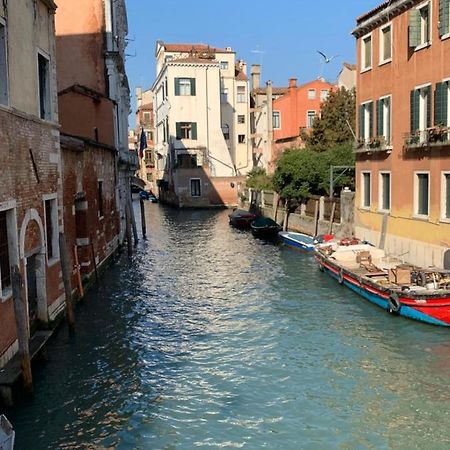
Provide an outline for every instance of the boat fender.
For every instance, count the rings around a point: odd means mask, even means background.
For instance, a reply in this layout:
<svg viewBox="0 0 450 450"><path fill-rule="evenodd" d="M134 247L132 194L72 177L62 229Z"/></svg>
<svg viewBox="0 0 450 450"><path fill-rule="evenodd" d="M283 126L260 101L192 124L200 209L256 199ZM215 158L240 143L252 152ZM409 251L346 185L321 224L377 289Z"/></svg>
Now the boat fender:
<svg viewBox="0 0 450 450"><path fill-rule="evenodd" d="M344 275L342 267L339 272L338 278L339 284L343 284L344 280Z"/></svg>
<svg viewBox="0 0 450 450"><path fill-rule="evenodd" d="M394 292L392 292L388 300L388 308L389 312L393 314L397 314L400 312L401 306L401 302L400 302L398 294Z"/></svg>

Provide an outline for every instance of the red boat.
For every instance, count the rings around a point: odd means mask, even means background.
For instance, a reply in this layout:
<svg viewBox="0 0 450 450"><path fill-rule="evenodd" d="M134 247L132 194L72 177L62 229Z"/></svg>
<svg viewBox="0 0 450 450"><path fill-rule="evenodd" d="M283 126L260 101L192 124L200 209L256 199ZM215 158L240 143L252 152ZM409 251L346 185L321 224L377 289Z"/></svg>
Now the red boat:
<svg viewBox="0 0 450 450"><path fill-rule="evenodd" d="M349 288L371 302L379 306L390 313L435 325L450 326L450 272L433 268L425 269L392 261L385 257L383 251L368 244L357 244L355 245L341 245L318 248L316 255L316 259L320 269L334 278L341 284Z"/></svg>

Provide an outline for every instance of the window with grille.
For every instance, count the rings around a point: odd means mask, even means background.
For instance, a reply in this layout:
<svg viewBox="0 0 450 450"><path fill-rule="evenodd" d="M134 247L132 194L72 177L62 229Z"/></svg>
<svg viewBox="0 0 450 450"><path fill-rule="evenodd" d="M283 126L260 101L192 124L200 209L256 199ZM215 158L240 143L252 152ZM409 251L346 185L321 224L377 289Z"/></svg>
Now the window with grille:
<svg viewBox="0 0 450 450"><path fill-rule="evenodd" d="M1 286L2 291L11 286L10 258L9 252L8 235L7 215L7 211L0 211L0 273L1 283L0 288Z"/></svg>

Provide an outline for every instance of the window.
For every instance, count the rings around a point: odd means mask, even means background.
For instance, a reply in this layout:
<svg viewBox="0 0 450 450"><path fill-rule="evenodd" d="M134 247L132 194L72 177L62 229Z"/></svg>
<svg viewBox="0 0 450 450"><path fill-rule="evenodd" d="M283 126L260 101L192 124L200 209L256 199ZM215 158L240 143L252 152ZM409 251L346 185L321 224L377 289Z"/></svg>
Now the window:
<svg viewBox="0 0 450 450"><path fill-rule="evenodd" d="M361 69L362 71L371 69L372 63L372 37L373 36L369 35L362 38L361 45Z"/></svg>
<svg viewBox="0 0 450 450"><path fill-rule="evenodd" d="M150 112L144 112L143 115L143 123L146 124L150 124L151 115Z"/></svg>
<svg viewBox="0 0 450 450"><path fill-rule="evenodd" d="M227 103L228 101L228 88L222 88L221 93L221 103Z"/></svg>
<svg viewBox="0 0 450 450"><path fill-rule="evenodd" d="M98 215L100 218L104 216L103 201L103 181L98 181L98 187L97 191L98 195Z"/></svg>
<svg viewBox="0 0 450 450"><path fill-rule="evenodd" d="M245 103L246 101L246 91L245 86L238 86L237 89L237 102L240 103Z"/></svg>
<svg viewBox="0 0 450 450"><path fill-rule="evenodd" d="M450 0L440 0L439 5L439 33L440 37L449 35L450 31Z"/></svg>
<svg viewBox="0 0 450 450"><path fill-rule="evenodd" d="M278 111L273 111L273 128L275 129L279 129L281 128L280 119L280 112Z"/></svg>
<svg viewBox="0 0 450 450"><path fill-rule="evenodd" d="M370 208L371 204L371 173L369 172L362 172L362 189L361 206L364 208Z"/></svg>
<svg viewBox="0 0 450 450"><path fill-rule="evenodd" d="M182 139L186 139L197 140L197 123L193 122L177 122L176 125L176 137L178 140Z"/></svg>
<svg viewBox="0 0 450 450"><path fill-rule="evenodd" d="M195 96L196 94L196 82L195 78L175 78L175 95L178 96Z"/></svg>
<svg viewBox="0 0 450 450"><path fill-rule="evenodd" d="M245 122L245 115L239 115L238 114L237 119L238 124L244 124Z"/></svg>
<svg viewBox="0 0 450 450"><path fill-rule="evenodd" d="M177 165L179 168L183 168L187 169L191 168L195 168L198 166L197 161L197 155L189 154L178 154L177 157Z"/></svg>
<svg viewBox="0 0 450 450"><path fill-rule="evenodd" d="M430 2L411 10L409 20L409 46L418 49L425 47L431 43L431 3Z"/></svg>
<svg viewBox="0 0 450 450"><path fill-rule="evenodd" d="M229 140L230 138L229 126L228 124L224 124L223 126L222 124L222 129L223 135L225 140Z"/></svg>
<svg viewBox="0 0 450 450"><path fill-rule="evenodd" d="M246 136L242 134L241 134L239 135L238 136L238 143L242 144L246 142Z"/></svg>
<svg viewBox="0 0 450 450"><path fill-rule="evenodd" d="M327 89L322 89L320 93L320 98L322 102L326 100L328 98L329 94L329 90Z"/></svg>
<svg viewBox="0 0 450 450"><path fill-rule="evenodd" d="M0 211L0 294L2 294L2 291L10 287L11 285L10 259L8 239L8 230L7 215L7 211Z"/></svg>
<svg viewBox="0 0 450 450"><path fill-rule="evenodd" d="M191 196L194 197L200 197L201 195L201 180L199 179L191 179L190 182L191 192Z"/></svg>
<svg viewBox="0 0 450 450"><path fill-rule="evenodd" d="M307 128L312 128L314 123L314 121L316 117L316 111L307 111Z"/></svg>
<svg viewBox="0 0 450 450"><path fill-rule="evenodd" d="M380 29L380 63L391 61L392 55L392 30L391 23Z"/></svg>
<svg viewBox="0 0 450 450"><path fill-rule="evenodd" d="M223 70L228 70L228 61L220 61L220 69Z"/></svg>
<svg viewBox="0 0 450 450"><path fill-rule="evenodd" d="M415 214L421 216L428 216L429 212L429 173L416 173L415 176L414 190L415 204Z"/></svg>
<svg viewBox="0 0 450 450"><path fill-rule="evenodd" d="M39 91L39 118L46 120L50 120L51 118L50 85L50 81L49 60L44 56L40 53L38 53L38 69Z"/></svg>
<svg viewBox="0 0 450 450"><path fill-rule="evenodd" d="M8 73L7 50L7 32L6 27L4 23L0 22L0 104L7 105L8 103Z"/></svg>
<svg viewBox="0 0 450 450"><path fill-rule="evenodd" d="M52 194L51 193L50 198L44 197L45 222L47 253L48 262L49 261L55 258L59 257L59 253L58 248L59 248L58 237L58 216L56 195Z"/></svg>
<svg viewBox="0 0 450 450"><path fill-rule="evenodd" d="M449 115L450 107L450 84L449 80L444 82L436 84L435 93L435 99L434 124L435 126L450 127L450 113Z"/></svg>
<svg viewBox="0 0 450 450"><path fill-rule="evenodd" d="M367 141L373 137L373 102L371 101L360 105L359 118L359 136L361 140Z"/></svg>
<svg viewBox="0 0 450 450"><path fill-rule="evenodd" d="M391 174L388 172L380 172L379 185L380 186L379 193L379 209L383 211L390 211L391 185Z"/></svg>
<svg viewBox="0 0 450 450"><path fill-rule="evenodd" d="M380 98L377 102L377 136L384 137L385 144L390 146L391 138L391 96Z"/></svg>
<svg viewBox="0 0 450 450"><path fill-rule="evenodd" d="M444 219L450 220L450 172L443 172L442 175L441 198L442 198L441 213L441 218Z"/></svg>
<svg viewBox="0 0 450 450"><path fill-rule="evenodd" d="M411 109L411 133L416 134L420 137L420 142L425 142L426 138L425 130L431 127L432 94L431 85L421 87L411 91L410 105Z"/></svg>
<svg viewBox="0 0 450 450"><path fill-rule="evenodd" d="M307 96L309 100L315 100L316 98L316 90L314 89L308 89L308 93Z"/></svg>
<svg viewBox="0 0 450 450"><path fill-rule="evenodd" d="M152 182L153 180L153 174L148 172L146 174L146 178L148 182Z"/></svg>

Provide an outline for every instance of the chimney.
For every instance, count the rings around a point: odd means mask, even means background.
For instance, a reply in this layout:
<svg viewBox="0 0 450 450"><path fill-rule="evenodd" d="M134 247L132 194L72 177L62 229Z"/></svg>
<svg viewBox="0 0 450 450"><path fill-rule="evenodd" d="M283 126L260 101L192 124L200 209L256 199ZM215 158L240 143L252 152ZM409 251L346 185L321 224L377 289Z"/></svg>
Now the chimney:
<svg viewBox="0 0 450 450"><path fill-rule="evenodd" d="M297 86L297 79L295 78L290 78L289 81L289 87L290 91L291 89L295 89Z"/></svg>
<svg viewBox="0 0 450 450"><path fill-rule="evenodd" d="M240 71L242 71L246 76L247 72L247 65L244 60L240 59L242 60L238 60L240 61L238 62Z"/></svg>
<svg viewBox="0 0 450 450"><path fill-rule="evenodd" d="M252 89L258 89L260 86L261 66L258 64L253 64L251 67L251 75L252 85Z"/></svg>

